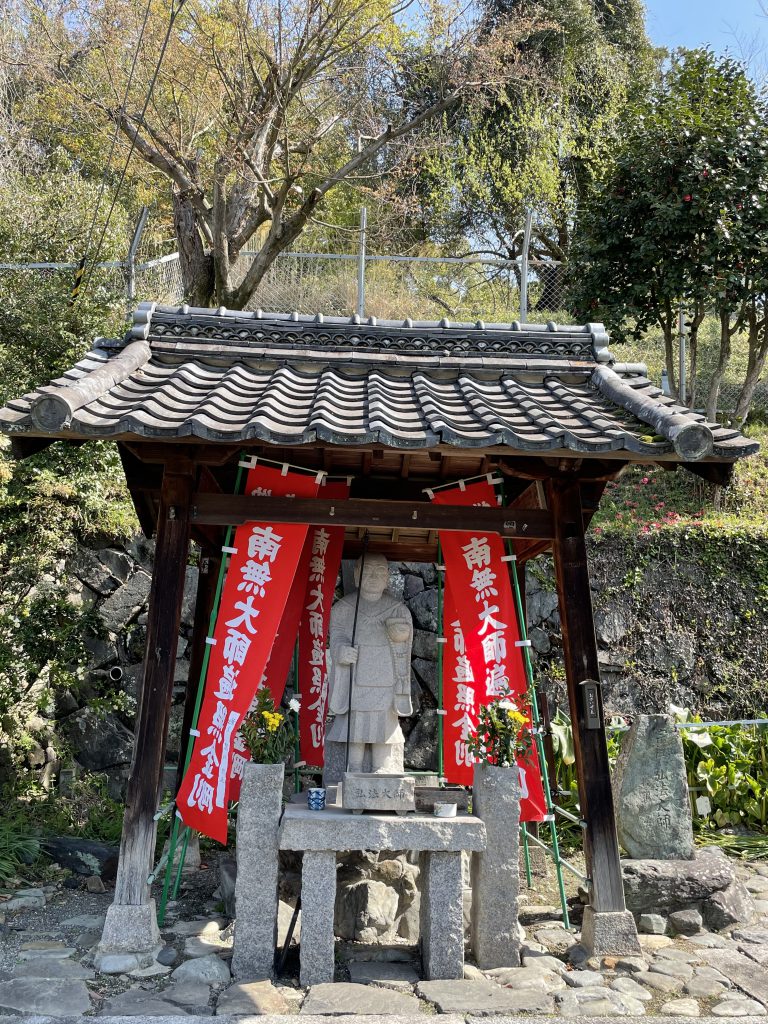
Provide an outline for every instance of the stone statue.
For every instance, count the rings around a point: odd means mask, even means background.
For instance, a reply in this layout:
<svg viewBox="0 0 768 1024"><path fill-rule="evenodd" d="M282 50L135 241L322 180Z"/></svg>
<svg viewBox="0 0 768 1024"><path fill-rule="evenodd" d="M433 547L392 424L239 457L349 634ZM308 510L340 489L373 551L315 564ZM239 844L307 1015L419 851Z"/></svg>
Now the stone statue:
<svg viewBox="0 0 768 1024"><path fill-rule="evenodd" d="M383 774L391 771L390 760L393 746L405 742L398 718L411 715L410 667L413 627L410 613L406 606L386 591L388 580L388 566L384 555L370 554L365 557L361 576L361 558L355 567L355 580L360 593L355 641L353 647L352 638L357 592L344 596L333 608L330 621L330 686L329 711L335 718L326 739L345 744L347 739L350 677L352 681L349 764L349 772L362 772L366 744L371 746L372 772Z"/></svg>

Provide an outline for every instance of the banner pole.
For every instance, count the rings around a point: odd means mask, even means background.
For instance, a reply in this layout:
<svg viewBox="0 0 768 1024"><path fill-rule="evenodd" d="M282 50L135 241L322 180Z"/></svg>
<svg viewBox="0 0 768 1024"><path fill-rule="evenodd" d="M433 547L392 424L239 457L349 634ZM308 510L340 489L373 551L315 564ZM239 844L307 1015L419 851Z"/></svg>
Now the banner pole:
<svg viewBox="0 0 768 1024"><path fill-rule="evenodd" d="M438 786L444 786L444 718L443 714L438 714ZM441 713L444 709L443 678L443 643L437 643L437 685L438 709ZM443 573L439 567L437 571L438 579L438 605L437 612L438 634L441 638L445 638L443 603ZM442 566L442 549L438 535L438 545L437 550L438 566Z"/></svg>
<svg viewBox="0 0 768 1024"><path fill-rule="evenodd" d="M179 814L174 814L169 840L169 855L158 912L158 925L163 927L172 874L172 868L179 831ZM211 648L206 644L201 668L192 720L192 730L196 730L201 707ZM208 629L209 635L213 634L227 570L227 559L223 558L221 562ZM245 472L242 462L244 455L241 451L235 484L234 493L238 494L242 488ZM194 747L194 737L191 732L188 739L184 765L184 774L188 769ZM229 547L234 531L234 526L227 526L224 546ZM180 871L173 892L173 898L176 897L181 876ZM186 855L186 842L183 855Z"/></svg>
<svg viewBox="0 0 768 1024"><path fill-rule="evenodd" d="M360 600L368 541L368 532L366 531L363 541L360 563L360 574L355 604L351 642L350 646L354 647L355 643ZM352 696L354 677L354 665L349 665L349 674L348 702L347 719L345 761L345 770L349 772L349 755L351 728Z"/></svg>
<svg viewBox="0 0 768 1024"><path fill-rule="evenodd" d="M294 717L294 789L297 794L301 792L300 770L298 764L301 759L300 750L300 731L299 718L301 710L300 697L299 649L297 637L292 661L293 683L294 694L299 698L299 710L293 713Z"/></svg>
<svg viewBox="0 0 768 1024"><path fill-rule="evenodd" d="M564 928L570 930L570 925L555 818L554 806L551 794L546 756L541 732L537 698L537 690L528 646L522 648L534 736L542 779L544 796L551 833L553 860L555 864ZM508 552L513 556L510 566L520 638L527 642L527 625L524 613L517 567L517 559L512 541L507 541ZM524 845L528 845L527 829L524 830Z"/></svg>

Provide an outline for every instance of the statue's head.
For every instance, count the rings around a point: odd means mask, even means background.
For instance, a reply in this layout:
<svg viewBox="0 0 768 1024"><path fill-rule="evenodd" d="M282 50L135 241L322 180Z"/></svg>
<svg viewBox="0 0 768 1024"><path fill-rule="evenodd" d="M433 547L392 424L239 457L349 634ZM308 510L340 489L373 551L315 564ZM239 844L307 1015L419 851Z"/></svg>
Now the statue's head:
<svg viewBox="0 0 768 1024"><path fill-rule="evenodd" d="M380 598L387 586L389 577L387 559L381 554L366 554L363 565L363 558L358 559L355 566L355 582L360 589L363 597L369 600L376 600Z"/></svg>

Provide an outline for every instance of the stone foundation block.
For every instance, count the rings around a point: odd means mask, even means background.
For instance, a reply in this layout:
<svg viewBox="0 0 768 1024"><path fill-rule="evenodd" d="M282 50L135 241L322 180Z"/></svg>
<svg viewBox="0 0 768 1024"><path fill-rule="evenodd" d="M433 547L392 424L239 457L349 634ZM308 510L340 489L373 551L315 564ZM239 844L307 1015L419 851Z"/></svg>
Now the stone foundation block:
<svg viewBox="0 0 768 1024"><path fill-rule="evenodd" d="M302 910L302 919L300 965L300 982L303 987L333 982L334 976L334 909L336 894L336 854L332 851L305 851L303 857L301 890Z"/></svg>
<svg viewBox="0 0 768 1024"><path fill-rule="evenodd" d="M143 960L151 961L155 951L162 943L157 923L155 901L151 899L144 905L122 905L114 904L108 908L97 956L119 953L129 953L136 954L140 961L138 966L145 966Z"/></svg>
<svg viewBox="0 0 768 1024"><path fill-rule="evenodd" d="M634 917L630 911L598 912L588 906L584 911L581 933L581 945L588 951L590 956L600 957L605 956L640 955L642 950L638 937Z"/></svg>

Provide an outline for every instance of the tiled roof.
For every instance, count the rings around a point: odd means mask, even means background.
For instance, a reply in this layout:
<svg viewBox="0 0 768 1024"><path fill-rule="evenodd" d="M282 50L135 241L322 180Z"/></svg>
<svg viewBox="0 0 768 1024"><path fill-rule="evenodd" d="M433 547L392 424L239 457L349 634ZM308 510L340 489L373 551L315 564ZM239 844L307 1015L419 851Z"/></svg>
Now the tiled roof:
<svg viewBox="0 0 768 1024"><path fill-rule="evenodd" d="M407 450L445 445L468 448L502 445L519 452L571 451L591 455L620 450L633 459L671 455L688 462L707 457L730 462L758 448L733 430L712 423L663 396L639 364L615 364L602 325L572 326L361 320L143 305L136 310L132 327L121 341L99 339L90 353L62 377L0 410L0 429L10 434L62 438L198 438L213 442L236 442L254 439L286 445L309 444L317 440L337 445L379 444Z"/></svg>

